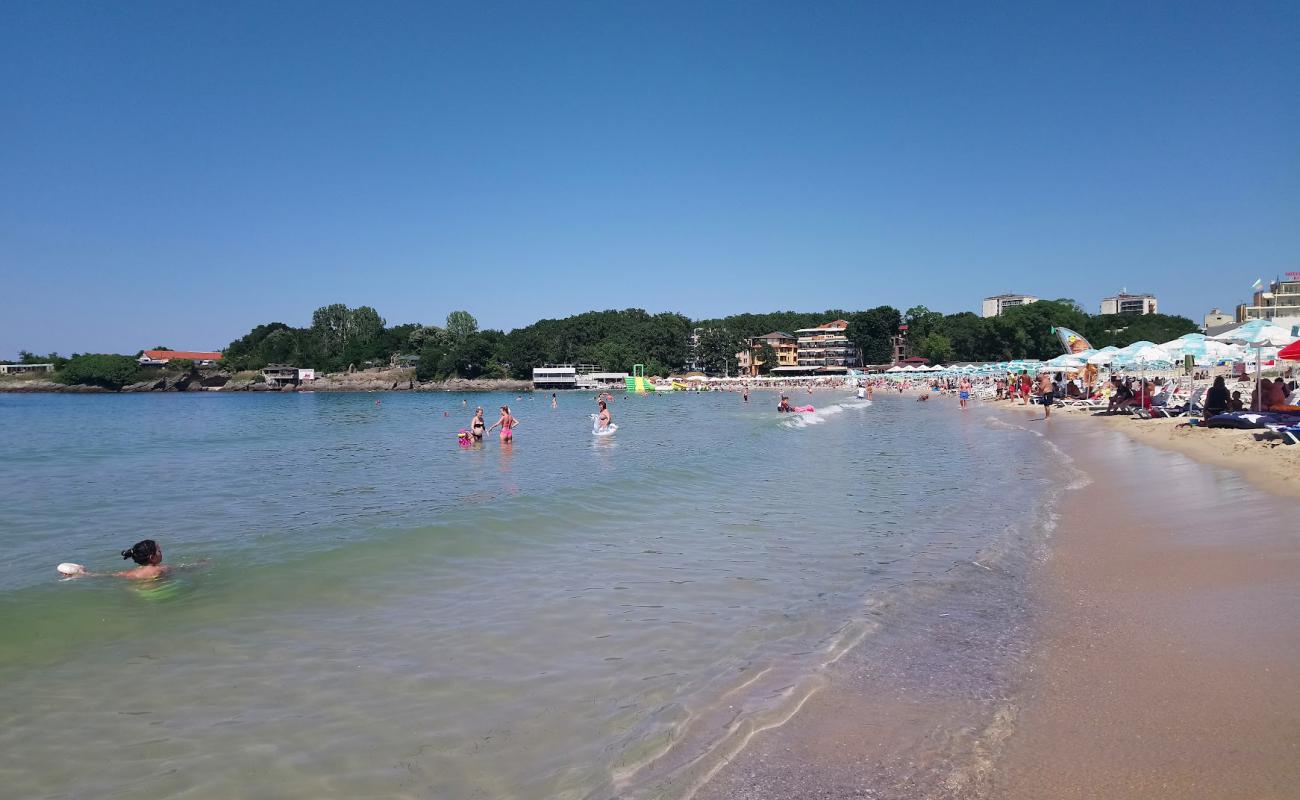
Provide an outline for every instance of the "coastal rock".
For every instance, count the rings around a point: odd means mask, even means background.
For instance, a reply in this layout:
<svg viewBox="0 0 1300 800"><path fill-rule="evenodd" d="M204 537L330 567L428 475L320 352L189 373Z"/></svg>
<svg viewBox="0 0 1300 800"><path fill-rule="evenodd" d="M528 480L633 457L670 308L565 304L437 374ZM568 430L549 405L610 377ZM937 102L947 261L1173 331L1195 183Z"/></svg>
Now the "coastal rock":
<svg viewBox="0 0 1300 800"><path fill-rule="evenodd" d="M166 387L166 383L165 379L152 379L135 383L122 387L119 391L126 393L155 391L162 390Z"/></svg>

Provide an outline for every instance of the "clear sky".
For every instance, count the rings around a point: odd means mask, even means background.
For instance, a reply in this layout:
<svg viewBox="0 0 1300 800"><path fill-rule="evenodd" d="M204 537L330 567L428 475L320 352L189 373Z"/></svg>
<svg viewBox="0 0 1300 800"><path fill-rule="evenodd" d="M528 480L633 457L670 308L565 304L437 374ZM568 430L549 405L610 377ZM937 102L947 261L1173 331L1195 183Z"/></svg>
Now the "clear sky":
<svg viewBox="0 0 1300 800"><path fill-rule="evenodd" d="M17 353L221 347L263 321L303 325L323 303L372 304L391 322L440 322L451 309L467 308L487 327L506 328L591 309L634 307L706 317L744 311L923 304L940 311L978 310L981 297L1009 290L1078 300L1093 314L1101 297L1122 289L1156 292L1164 310L1194 317L1245 300L1253 280L1300 267L1300 2L998 3L522 2L68 2L5 0L0 18L0 357Z"/></svg>

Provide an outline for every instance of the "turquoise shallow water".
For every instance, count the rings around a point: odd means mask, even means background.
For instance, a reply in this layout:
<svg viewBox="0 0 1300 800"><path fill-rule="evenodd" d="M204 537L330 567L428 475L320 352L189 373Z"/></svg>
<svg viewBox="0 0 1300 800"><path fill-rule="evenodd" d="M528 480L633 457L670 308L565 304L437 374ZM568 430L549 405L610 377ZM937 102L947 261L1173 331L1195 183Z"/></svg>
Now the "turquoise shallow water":
<svg viewBox="0 0 1300 800"><path fill-rule="evenodd" d="M736 730L789 710L826 662L853 645L867 649L887 610L942 590L955 598L979 587L954 581L953 565L1023 556L1033 546L1060 478L1056 457L1037 437L986 417L890 396L860 404L846 392L820 392L815 415L777 415L773 397L718 394L620 398L613 407L619 433L599 440L590 434L591 397L567 394L553 411L546 396L407 394L0 396L0 484L5 487L0 540L0 782L20 797L545 797L674 796L726 746ZM208 561L147 588L112 579L56 580L54 564L75 560L96 569L121 568L117 551L148 535L162 544L168 563ZM463 450L454 441L476 403L492 413L506 401L521 421L514 446Z"/></svg>

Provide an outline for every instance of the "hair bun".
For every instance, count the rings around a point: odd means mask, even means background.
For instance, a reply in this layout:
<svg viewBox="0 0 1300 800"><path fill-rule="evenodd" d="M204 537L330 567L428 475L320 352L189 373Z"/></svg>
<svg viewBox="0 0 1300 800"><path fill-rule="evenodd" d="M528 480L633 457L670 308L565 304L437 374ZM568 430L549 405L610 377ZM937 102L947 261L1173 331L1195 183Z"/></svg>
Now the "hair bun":
<svg viewBox="0 0 1300 800"><path fill-rule="evenodd" d="M121 552L121 556L123 560L129 559L133 557L133 549L127 549L122 551Z"/></svg>

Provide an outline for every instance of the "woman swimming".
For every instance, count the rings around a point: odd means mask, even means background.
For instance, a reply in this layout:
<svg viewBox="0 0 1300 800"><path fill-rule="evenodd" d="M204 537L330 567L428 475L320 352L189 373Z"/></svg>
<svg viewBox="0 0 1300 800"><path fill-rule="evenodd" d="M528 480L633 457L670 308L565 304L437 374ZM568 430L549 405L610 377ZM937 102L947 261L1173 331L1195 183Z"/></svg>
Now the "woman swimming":
<svg viewBox="0 0 1300 800"><path fill-rule="evenodd" d="M508 406L504 405L501 408L501 416L497 423L495 423L487 430L490 432L498 427L501 427L500 438L503 443L511 442L513 437L513 428L517 426L518 421L511 413Z"/></svg>
<svg viewBox="0 0 1300 800"><path fill-rule="evenodd" d="M482 407L477 407L474 417L471 424L471 435L476 440L482 441L486 428L486 424L484 419Z"/></svg>

